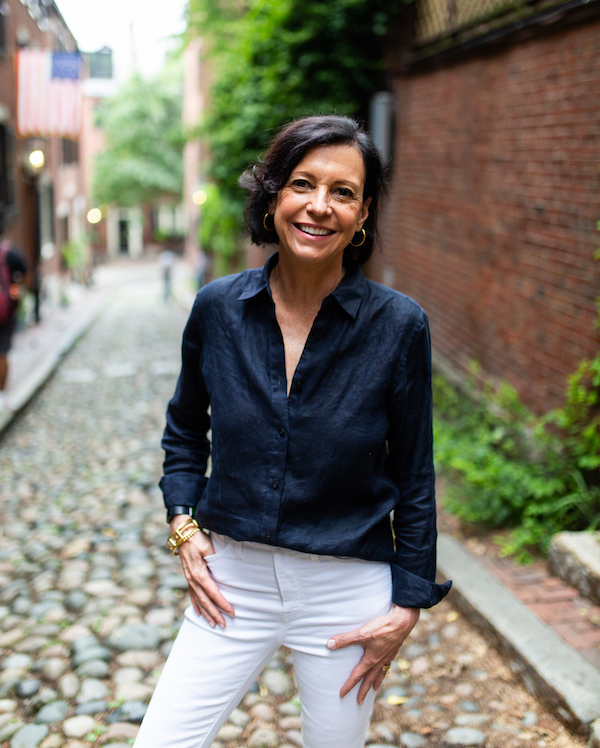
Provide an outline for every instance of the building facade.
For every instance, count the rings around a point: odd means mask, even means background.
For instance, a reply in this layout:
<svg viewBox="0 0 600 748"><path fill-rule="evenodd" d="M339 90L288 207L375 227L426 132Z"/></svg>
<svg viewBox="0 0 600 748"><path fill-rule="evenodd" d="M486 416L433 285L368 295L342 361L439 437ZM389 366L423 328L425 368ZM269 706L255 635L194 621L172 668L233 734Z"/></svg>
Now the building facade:
<svg viewBox="0 0 600 748"><path fill-rule="evenodd" d="M61 280L63 265L61 250L67 243L81 241L85 234L86 199L77 138L24 136L18 130L17 68L18 54L20 50L49 50L60 53L77 53L77 44L54 2L4 0L0 6L0 235L21 248L29 267L28 284L34 292L35 304L34 315L39 318L41 306L58 303L61 296Z"/></svg>
<svg viewBox="0 0 600 748"><path fill-rule="evenodd" d="M434 355L440 367L454 377L465 377L472 359L480 362L483 375L511 382L529 407L540 414L563 403L567 377L583 358L595 356L599 348L596 300L600 293L600 263L593 258L600 241L596 223L600 218L600 2L530 3L519 16L499 0L470 4L471 16L458 16L469 5L425 0L405 25L388 57L395 111L391 193L383 218L383 251L370 262L370 276L411 295L426 309L430 318Z"/></svg>

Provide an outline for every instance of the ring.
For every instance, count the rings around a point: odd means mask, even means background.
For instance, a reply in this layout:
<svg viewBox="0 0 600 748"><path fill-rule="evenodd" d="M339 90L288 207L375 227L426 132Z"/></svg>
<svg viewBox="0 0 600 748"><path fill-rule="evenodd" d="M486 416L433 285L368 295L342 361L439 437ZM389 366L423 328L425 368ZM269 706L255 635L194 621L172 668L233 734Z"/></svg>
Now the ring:
<svg viewBox="0 0 600 748"><path fill-rule="evenodd" d="M391 662L390 664L382 665L382 670L384 671L385 675L387 675L391 667Z"/></svg>

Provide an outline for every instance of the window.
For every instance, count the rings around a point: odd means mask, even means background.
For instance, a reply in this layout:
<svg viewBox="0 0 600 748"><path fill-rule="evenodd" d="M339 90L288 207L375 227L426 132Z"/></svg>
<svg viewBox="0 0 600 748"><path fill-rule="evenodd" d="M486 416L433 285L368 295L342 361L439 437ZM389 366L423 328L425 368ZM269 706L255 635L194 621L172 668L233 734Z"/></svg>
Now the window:
<svg viewBox="0 0 600 748"><path fill-rule="evenodd" d="M6 221L14 211L16 206L15 180L14 171L14 136L10 129L4 125L0 125L0 219L1 225L0 230L5 230L6 226Z"/></svg>
<svg viewBox="0 0 600 748"><path fill-rule="evenodd" d="M5 57L8 53L8 14L9 12L7 3L0 0L0 57Z"/></svg>
<svg viewBox="0 0 600 748"><path fill-rule="evenodd" d="M84 56L87 60L89 68L89 78L113 79L112 51L108 47L104 47L97 52L88 53Z"/></svg>
<svg viewBox="0 0 600 748"><path fill-rule="evenodd" d="M62 138L62 164L68 164L77 163L79 160L79 145L78 141Z"/></svg>

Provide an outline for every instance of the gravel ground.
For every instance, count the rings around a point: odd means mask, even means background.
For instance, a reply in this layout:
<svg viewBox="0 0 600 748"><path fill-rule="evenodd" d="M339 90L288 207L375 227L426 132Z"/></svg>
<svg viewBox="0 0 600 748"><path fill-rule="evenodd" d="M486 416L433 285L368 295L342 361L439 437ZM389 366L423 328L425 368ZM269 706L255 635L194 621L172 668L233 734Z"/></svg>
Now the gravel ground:
<svg viewBox="0 0 600 748"><path fill-rule="evenodd" d="M131 745L187 603L186 585L177 560L164 547L167 529L157 484L162 456L159 446L165 407L175 384L184 314L175 304L162 304L159 284L143 282L123 287L119 298L65 360L52 380L0 442L0 652L0 745L7 748L72 748ZM446 602L425 613L381 689L368 739L370 746L462 746L568 748L585 745L524 691L497 654ZM213 748L287 748L301 745L299 707L288 652L281 649L222 730Z"/></svg>

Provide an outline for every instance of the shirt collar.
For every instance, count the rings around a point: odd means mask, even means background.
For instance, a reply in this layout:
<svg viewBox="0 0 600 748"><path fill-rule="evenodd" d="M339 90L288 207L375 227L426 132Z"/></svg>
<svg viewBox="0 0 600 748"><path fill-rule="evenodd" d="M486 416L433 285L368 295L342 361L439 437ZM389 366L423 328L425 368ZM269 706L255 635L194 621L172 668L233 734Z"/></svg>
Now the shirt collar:
<svg viewBox="0 0 600 748"><path fill-rule="evenodd" d="M267 260L260 274L254 273L251 274L245 288L238 297L238 300L246 300L254 297L266 290L270 293L269 276L271 271L278 261L278 253L274 253Z"/></svg>
<svg viewBox="0 0 600 748"><path fill-rule="evenodd" d="M358 313L366 288L366 279L359 267L347 268L346 273L331 295L348 315L355 319ZM238 300L246 300L254 297L266 290L270 293L269 277L272 270L278 262L278 253L274 253L267 260L260 274L252 274L243 292L238 296Z"/></svg>

